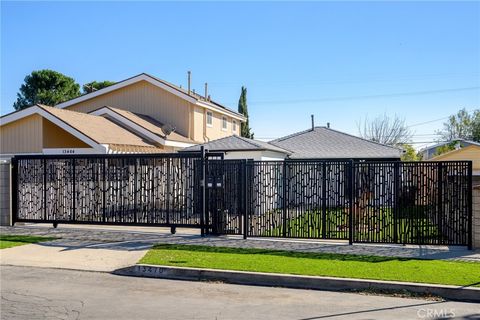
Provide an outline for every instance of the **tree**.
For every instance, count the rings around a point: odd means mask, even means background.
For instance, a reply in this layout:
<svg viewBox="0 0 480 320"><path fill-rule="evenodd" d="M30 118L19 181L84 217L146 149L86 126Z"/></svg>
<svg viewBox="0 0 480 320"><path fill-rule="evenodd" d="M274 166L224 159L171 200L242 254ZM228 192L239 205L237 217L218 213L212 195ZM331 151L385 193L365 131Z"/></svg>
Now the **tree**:
<svg viewBox="0 0 480 320"><path fill-rule="evenodd" d="M475 110L474 113L472 121L472 136L471 138L473 141L480 142L480 110Z"/></svg>
<svg viewBox="0 0 480 320"><path fill-rule="evenodd" d="M480 110L476 110L470 115L465 108L460 110L455 114L450 116L447 122L444 122L443 127L444 128L437 132L441 135L442 140L449 141L456 139L465 139L469 140L474 138L474 131L477 132L480 125Z"/></svg>
<svg viewBox="0 0 480 320"><path fill-rule="evenodd" d="M107 81L102 81L100 82L94 81L84 84L82 88L84 94L91 93L91 92L99 90L109 86L115 84L115 82L106 80Z"/></svg>
<svg viewBox="0 0 480 320"><path fill-rule="evenodd" d="M401 146L404 150L404 152L400 159L403 161L421 161L422 159L422 155L415 150L412 145L408 144L404 144Z"/></svg>
<svg viewBox="0 0 480 320"><path fill-rule="evenodd" d="M458 141L453 141L451 142L440 146L435 149L434 157L442 154L445 153L455 150L457 147ZM461 147L459 146L458 146L459 149Z"/></svg>
<svg viewBox="0 0 480 320"><path fill-rule="evenodd" d="M240 129L240 133L242 137L253 139L254 135L249 126L248 106L247 105L247 90L246 88L242 86L241 90L241 94L239 99L238 108L238 112L242 114L246 117L246 121L245 123L241 123Z"/></svg>
<svg viewBox="0 0 480 320"><path fill-rule="evenodd" d="M46 69L35 71L25 77L24 82L21 86L17 95L17 99L13 106L15 110L20 110L35 104L39 103L52 106L62 102L76 97L80 95L80 86L76 83L74 79L55 71Z"/></svg>
<svg viewBox="0 0 480 320"><path fill-rule="evenodd" d="M360 136L365 139L384 144L394 146L406 144L411 140L412 133L406 124L404 119L395 116L391 118L385 114L383 116L379 116L372 121L368 121L367 117L363 123L358 123L358 128Z"/></svg>

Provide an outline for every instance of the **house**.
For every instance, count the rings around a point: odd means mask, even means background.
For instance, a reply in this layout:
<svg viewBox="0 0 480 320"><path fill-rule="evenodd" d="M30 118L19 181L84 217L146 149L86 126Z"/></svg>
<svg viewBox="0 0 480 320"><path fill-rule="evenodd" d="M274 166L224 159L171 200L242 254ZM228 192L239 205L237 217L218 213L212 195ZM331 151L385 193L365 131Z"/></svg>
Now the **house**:
<svg viewBox="0 0 480 320"><path fill-rule="evenodd" d="M442 154L429 159L429 161L472 161L472 166L473 184L476 185L480 183L480 143L472 141L468 141L468 145L464 147L448 152Z"/></svg>
<svg viewBox="0 0 480 320"><path fill-rule="evenodd" d="M332 159L385 160L399 160L403 151L398 148L374 142L332 129L329 127L315 126L310 129L296 133L270 141L269 144L291 151L289 158L296 159Z"/></svg>
<svg viewBox="0 0 480 320"><path fill-rule="evenodd" d="M326 127L314 127L311 129L299 132L267 142L244 138L244 137L233 136L215 140L203 144L185 148L181 152L199 151L201 146L210 151L215 152L224 152L226 159L282 160L287 158L292 159L346 159L369 160L399 160L403 151L401 149L377 143L367 140Z"/></svg>
<svg viewBox="0 0 480 320"><path fill-rule="evenodd" d="M224 159L248 159L270 161L283 160L289 156L291 152L285 149L273 145L266 142L245 138L236 135L228 137L222 138L205 143L186 148L179 152L196 152L200 151L202 147L211 152L224 152Z"/></svg>
<svg viewBox="0 0 480 320"><path fill-rule="evenodd" d="M438 148L449 145L453 144L454 149L458 149L477 144L476 142L468 140L462 139L456 139L450 141L438 143L427 147L420 150L419 152L422 156L423 161L424 160L429 160L436 156L437 154Z"/></svg>
<svg viewBox="0 0 480 320"><path fill-rule="evenodd" d="M160 126L156 131L145 124L151 123L139 116L131 113L110 108L103 108L97 111L102 113L106 110L115 110L124 116L112 119L105 114L97 115L65 110L42 105L36 105L5 116L1 118L2 122L0 129L2 157L7 158L17 154L94 154L117 153L155 153L172 151L176 148L190 146L195 142L176 133L162 135Z"/></svg>
<svg viewBox="0 0 480 320"><path fill-rule="evenodd" d="M147 74L143 73L105 88L86 94L51 107L38 105L0 117L0 130L1 140L0 153L4 158L15 154L76 153L151 152L172 152L199 143L239 134L240 124L246 120L244 116L210 99L207 91L203 97L192 90L182 88Z"/></svg>

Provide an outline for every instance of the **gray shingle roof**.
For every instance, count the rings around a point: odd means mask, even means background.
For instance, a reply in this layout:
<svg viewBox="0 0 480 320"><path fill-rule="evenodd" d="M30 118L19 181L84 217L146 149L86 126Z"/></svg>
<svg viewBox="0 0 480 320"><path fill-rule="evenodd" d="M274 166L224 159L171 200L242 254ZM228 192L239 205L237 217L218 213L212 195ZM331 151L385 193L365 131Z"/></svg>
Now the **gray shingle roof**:
<svg viewBox="0 0 480 320"><path fill-rule="evenodd" d="M381 144L367 140L348 134L324 127L316 127L312 129L292 134L269 142L275 146L287 149L291 151L290 158L361 158L365 159L370 158L400 158L402 151L401 149Z"/></svg>
<svg viewBox="0 0 480 320"><path fill-rule="evenodd" d="M181 150L183 152L200 151L200 147L203 146L210 151L261 151L266 150L280 152L288 155L288 154L292 153L288 150L285 150L284 148L273 145L266 142L255 140L234 135L231 136L210 141L210 142L189 147Z"/></svg>

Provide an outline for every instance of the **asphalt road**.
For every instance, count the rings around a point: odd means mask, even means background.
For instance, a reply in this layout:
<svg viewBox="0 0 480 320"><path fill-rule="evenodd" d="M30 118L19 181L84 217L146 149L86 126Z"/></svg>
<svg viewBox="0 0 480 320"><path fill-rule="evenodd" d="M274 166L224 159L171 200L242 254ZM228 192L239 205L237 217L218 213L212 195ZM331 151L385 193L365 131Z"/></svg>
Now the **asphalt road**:
<svg viewBox="0 0 480 320"><path fill-rule="evenodd" d="M442 316L469 319L480 319L480 304L434 301L343 293L232 285L220 283L208 283L125 277L106 273L27 267L1 266L1 319L179 319L328 319L432 319L436 316Z"/></svg>

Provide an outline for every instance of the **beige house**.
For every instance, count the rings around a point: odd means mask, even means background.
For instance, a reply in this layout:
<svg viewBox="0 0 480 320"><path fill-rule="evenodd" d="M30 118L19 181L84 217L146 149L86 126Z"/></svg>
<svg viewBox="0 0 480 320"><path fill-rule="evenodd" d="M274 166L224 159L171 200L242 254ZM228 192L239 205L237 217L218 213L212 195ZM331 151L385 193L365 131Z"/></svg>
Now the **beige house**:
<svg viewBox="0 0 480 320"><path fill-rule="evenodd" d="M1 154L3 158L17 154L53 154L76 153L173 152L186 147L220 138L240 134L240 124L246 120L244 116L210 99L146 74L141 74L97 91L86 94L52 107L38 105L0 117Z"/></svg>
<svg viewBox="0 0 480 320"><path fill-rule="evenodd" d="M463 161L467 160L472 161L472 169L473 179L474 185L480 183L480 143L470 141L471 144L465 147L442 154L432 158L430 161Z"/></svg>

